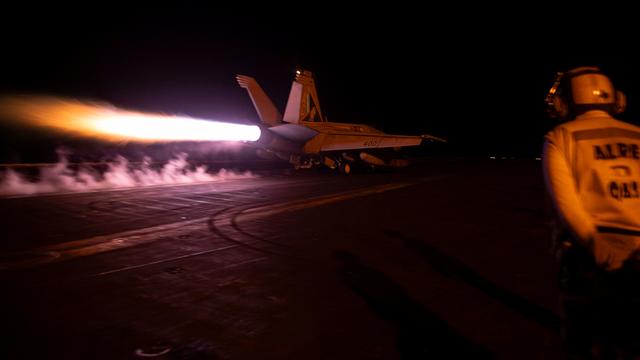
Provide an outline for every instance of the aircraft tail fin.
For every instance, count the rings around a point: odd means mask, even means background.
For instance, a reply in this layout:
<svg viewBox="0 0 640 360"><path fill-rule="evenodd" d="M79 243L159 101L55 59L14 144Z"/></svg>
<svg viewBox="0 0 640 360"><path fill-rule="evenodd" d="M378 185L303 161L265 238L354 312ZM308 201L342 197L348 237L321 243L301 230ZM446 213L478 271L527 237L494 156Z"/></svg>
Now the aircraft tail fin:
<svg viewBox="0 0 640 360"><path fill-rule="evenodd" d="M260 119L264 123L270 126L276 125L282 121L282 116L272 101L260 86L254 78L244 75L236 75L236 78L240 87L247 89L247 90Z"/></svg>
<svg viewBox="0 0 640 360"><path fill-rule="evenodd" d="M302 121L324 122L327 121L321 111L312 72L304 70L297 70L296 77L292 84L283 119L283 121L291 123L298 123Z"/></svg>

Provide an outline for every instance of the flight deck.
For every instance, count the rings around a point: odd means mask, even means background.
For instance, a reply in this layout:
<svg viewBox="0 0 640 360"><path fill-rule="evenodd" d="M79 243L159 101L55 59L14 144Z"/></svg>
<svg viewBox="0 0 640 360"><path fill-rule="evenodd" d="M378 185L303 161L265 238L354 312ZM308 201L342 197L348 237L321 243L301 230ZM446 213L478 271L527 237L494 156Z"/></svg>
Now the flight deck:
<svg viewBox="0 0 640 360"><path fill-rule="evenodd" d="M258 172L253 177L183 185L167 185L97 191L0 198L2 310L4 333L0 354L5 359L376 359L435 358L560 359L559 314L554 260L545 224L544 189L539 160L425 159L406 169L348 175L312 170L295 172L278 169Z"/></svg>

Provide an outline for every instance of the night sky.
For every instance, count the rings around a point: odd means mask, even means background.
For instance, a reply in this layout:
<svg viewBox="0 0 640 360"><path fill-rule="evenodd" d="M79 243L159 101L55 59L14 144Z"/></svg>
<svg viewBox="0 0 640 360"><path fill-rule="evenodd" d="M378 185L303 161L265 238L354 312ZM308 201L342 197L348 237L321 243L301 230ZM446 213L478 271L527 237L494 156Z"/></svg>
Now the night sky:
<svg viewBox="0 0 640 360"><path fill-rule="evenodd" d="M450 154L483 157L492 156L539 157L543 134L554 125L545 115L543 99L557 71L580 65L599 65L609 74L616 85L628 95L629 107L622 120L640 119L640 71L634 32L620 26L628 22L617 19L625 10L596 9L589 14L553 12L542 4L537 8L480 7L442 10L405 7L319 10L292 5L285 10L274 8L252 8L249 2L234 9L188 2L176 6L92 4L83 7L57 5L45 8L32 5L5 9L1 32L3 45L0 93L42 94L106 101L127 109L178 114L229 121L258 121L247 92L237 86L234 76L238 73L254 76L278 106L283 110L296 67L314 71L322 107L330 121L372 124L389 133L416 134L428 133L450 139Z"/></svg>

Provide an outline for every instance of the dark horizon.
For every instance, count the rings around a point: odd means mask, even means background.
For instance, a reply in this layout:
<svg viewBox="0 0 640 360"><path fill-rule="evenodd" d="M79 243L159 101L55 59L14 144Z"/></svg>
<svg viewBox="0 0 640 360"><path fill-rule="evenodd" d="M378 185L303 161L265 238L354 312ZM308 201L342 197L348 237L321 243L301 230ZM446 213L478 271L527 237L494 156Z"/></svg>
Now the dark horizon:
<svg viewBox="0 0 640 360"><path fill-rule="evenodd" d="M541 19L459 19L438 24L410 12L382 14L369 18L348 13L304 17L287 14L276 16L239 13L190 4L176 7L110 9L101 14L88 12L80 16L56 7L51 13L15 12L17 18L25 17L20 25L2 24L7 41L0 94L27 93L103 101L131 110L180 114L226 121L259 121L245 91L237 86L234 76L239 73L255 77L281 110L284 106L296 68L310 69L315 75L322 107L330 121L370 124L390 133L415 135L426 133L450 139L450 153L457 155L534 157L540 154L544 134L555 124L546 117L543 99L557 71L580 65L598 65L611 76L614 83L627 94L629 106L622 120L639 118L640 112L640 73L634 64L635 57L625 53L626 46L617 51L594 50L601 42L597 35L571 42L556 41L545 31Z"/></svg>

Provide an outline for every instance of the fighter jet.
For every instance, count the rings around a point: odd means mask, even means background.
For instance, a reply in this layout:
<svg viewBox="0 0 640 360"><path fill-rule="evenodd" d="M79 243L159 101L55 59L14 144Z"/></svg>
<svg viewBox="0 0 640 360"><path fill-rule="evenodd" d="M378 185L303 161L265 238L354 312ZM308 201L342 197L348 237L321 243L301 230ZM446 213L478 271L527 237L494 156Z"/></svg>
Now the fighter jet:
<svg viewBox="0 0 640 360"><path fill-rule="evenodd" d="M445 140L428 134L417 136L387 134L368 125L347 123L329 122L321 110L312 73L306 70L298 70L292 84L283 116L254 78L244 75L236 75L239 86L247 90L262 123L261 137L256 143L259 147L257 154L264 158L278 158L288 161L297 168L307 168L317 166L324 166L341 171L346 174L350 173L354 165L364 164L370 167L398 167L407 166L409 162L397 153L402 147L417 146L426 140L431 141L446 142Z"/></svg>

